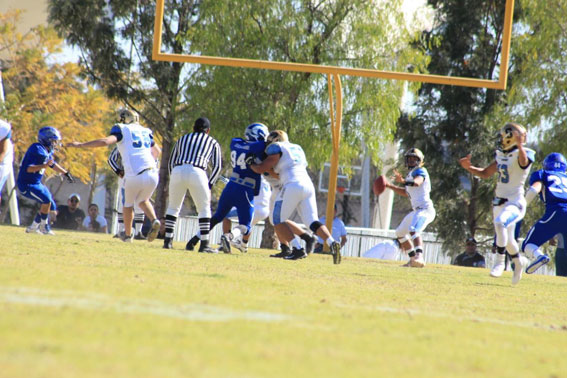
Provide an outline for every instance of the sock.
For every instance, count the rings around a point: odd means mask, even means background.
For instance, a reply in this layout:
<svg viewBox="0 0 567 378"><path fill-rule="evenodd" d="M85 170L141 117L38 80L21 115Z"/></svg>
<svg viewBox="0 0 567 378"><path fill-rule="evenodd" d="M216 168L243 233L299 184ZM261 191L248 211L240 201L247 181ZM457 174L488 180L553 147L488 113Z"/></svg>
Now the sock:
<svg viewBox="0 0 567 378"><path fill-rule="evenodd" d="M291 252L290 251L290 249L288 245L284 244L280 244L280 248L282 252L287 253Z"/></svg>
<svg viewBox="0 0 567 378"><path fill-rule="evenodd" d="M144 214L142 213L138 214L135 214L134 217L134 223L135 233L138 234L140 233L144 222Z"/></svg>
<svg viewBox="0 0 567 378"><path fill-rule="evenodd" d="M416 253L414 249L413 248L408 251L408 256L410 257L414 257Z"/></svg>
<svg viewBox="0 0 567 378"><path fill-rule="evenodd" d="M416 247L415 250L416 254L421 253L423 254L423 249L420 247Z"/></svg>
<svg viewBox="0 0 567 378"><path fill-rule="evenodd" d="M297 238L294 237L291 241L290 243L292 247L293 248L297 249L301 249L302 248L301 245L297 239Z"/></svg>
<svg viewBox="0 0 567 378"><path fill-rule="evenodd" d="M165 218L165 237L168 238L173 238L174 233L174 229L176 224L177 217L172 215L167 214Z"/></svg>
<svg viewBox="0 0 567 378"><path fill-rule="evenodd" d="M334 239L331 235L329 238L325 240L325 242L328 246L332 246L330 245L336 241Z"/></svg>
<svg viewBox="0 0 567 378"><path fill-rule="evenodd" d="M309 233L306 232L299 236L299 237L306 242L307 242L311 241L312 237Z"/></svg>
<svg viewBox="0 0 567 378"><path fill-rule="evenodd" d="M124 232L124 222L123 213L119 212L117 213L118 223L118 233L123 232Z"/></svg>
<svg viewBox="0 0 567 378"><path fill-rule="evenodd" d="M210 222L210 218L199 218L199 225L200 237L201 241L207 241L209 240Z"/></svg>
<svg viewBox="0 0 567 378"><path fill-rule="evenodd" d="M47 224L48 214L46 214L40 213L40 219L41 219L40 221L41 225L45 225Z"/></svg>
<svg viewBox="0 0 567 378"><path fill-rule="evenodd" d="M32 224L32 227L37 227L41 222L41 216L39 212L36 215Z"/></svg>

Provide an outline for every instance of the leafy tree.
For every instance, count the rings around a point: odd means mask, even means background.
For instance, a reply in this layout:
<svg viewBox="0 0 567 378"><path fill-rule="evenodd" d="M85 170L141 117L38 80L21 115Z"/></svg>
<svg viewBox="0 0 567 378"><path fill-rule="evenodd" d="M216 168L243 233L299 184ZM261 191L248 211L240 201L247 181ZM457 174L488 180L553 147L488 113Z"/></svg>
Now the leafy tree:
<svg viewBox="0 0 567 378"><path fill-rule="evenodd" d="M73 63L57 64L54 56L62 51L63 43L52 28L40 26L23 35L17 32L16 26L20 20L21 11L12 11L5 14L0 14L0 49L4 58L2 62L4 89L6 93L5 107L2 111L2 117L8 119L14 127L15 162L20 162L29 145L37 141L37 133L40 128L47 125L56 127L61 133L64 140L74 138L78 131L86 138L96 138L104 135L105 119L112 110L112 105L101 93L88 86L80 78L81 70L79 66ZM90 173L92 164L99 166L105 164L106 157L102 151L85 154L79 154L73 151L62 150L55 154L63 166L70 168L74 175L87 183L94 184ZM54 174L49 169L46 174Z"/></svg>
<svg viewBox="0 0 567 378"><path fill-rule="evenodd" d="M506 100L506 92L492 90L451 86L425 85L420 90L414 114L406 114L401 121L397 131L404 148L417 147L423 150L432 180L432 197L438 215L432 226L443 241L447 250L459 251L466 234L473 235L480 233L487 242L491 242L493 233L491 206L491 198L493 194L494 181L475 178L462 169L458 163L459 158L471 153L474 166L486 166L491 162L496 145L495 133L507 120L494 115L495 109ZM437 10L434 28L423 36L424 45L431 56L431 62L428 68L432 74L470 77L495 80L498 76L505 0L428 0L429 4ZM520 11L516 6L515 20L519 19ZM510 82L514 82L514 70L509 75Z"/></svg>
<svg viewBox="0 0 567 378"><path fill-rule="evenodd" d="M280 128L288 131L292 139L301 143L316 167L330 156L330 143L327 78L322 75L203 66L151 61L155 1L144 0L74 1L50 0L50 20L67 41L83 52L81 63L87 67L89 79L104 88L107 94L141 111L147 124L163 136L163 153L156 202L158 214L164 211L168 178L166 163L174 139L191 128L194 119L204 114L212 121L212 134L226 147L230 138L241 134L245 126L252 121L263 121L271 128ZM162 50L169 53L227 56L405 71L410 63L417 72L425 66L427 58L418 50L407 47L412 35L404 26L398 0L384 1L342 0L332 2L265 0L238 3L224 1L167 1L164 12ZM393 135L404 84L397 82L355 78L344 78L345 111L342 156L343 161L349 161L360 154L360 142L363 138L371 151L376 152L384 140L390 140ZM367 122L361 122L362 114L371 114ZM410 91L415 90L419 84L408 85Z"/></svg>

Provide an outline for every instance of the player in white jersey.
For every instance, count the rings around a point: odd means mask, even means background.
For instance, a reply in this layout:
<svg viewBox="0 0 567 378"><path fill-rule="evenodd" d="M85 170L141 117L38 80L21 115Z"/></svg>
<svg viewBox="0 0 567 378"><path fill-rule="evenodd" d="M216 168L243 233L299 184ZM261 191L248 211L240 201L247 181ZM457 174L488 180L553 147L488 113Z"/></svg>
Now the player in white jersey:
<svg viewBox="0 0 567 378"><path fill-rule="evenodd" d="M431 186L431 181L427 171L424 167L424 155L418 148L411 148L405 154L405 163L408 170L408 175L404 178L398 171L394 171L395 175L395 182L403 184L403 187L394 185L386 180L386 187L392 190L399 195L409 197L412 205L412 211L406 215L396 230L396 235L403 251L408 254L410 259L405 266L414 267L425 267L423 244L421 234L427 226L434 220L436 213L432 202L430 198Z"/></svg>
<svg viewBox="0 0 567 378"><path fill-rule="evenodd" d="M261 164L251 164L251 168L259 173L273 172L278 175L282 185L282 189L277 195L271 215L271 220L280 241L290 243L292 247L292 254L284 257L285 259L294 260L305 258L307 254L295 236L290 226L287 222L296 209L302 220L313 232L321 237L330 246L335 265L341 263L340 244L334 240L325 225L319 222L315 196L315 190L306 169L307 163L303 149L298 145L286 141L269 143L275 139L268 137L268 145L266 149L267 158Z"/></svg>
<svg viewBox="0 0 567 378"><path fill-rule="evenodd" d="M153 139L153 134L151 130L142 126L138 122L138 114L128 109L120 109L119 114L119 123L113 126L108 137L82 143L78 142L71 142L66 146L82 148L104 147L117 143L124 169L124 185L125 189L124 202L124 225L125 231L122 241L132 242L132 225L134 204L138 204L152 223L152 227L147 236L147 240L151 242L156 238L161 225L156 216L154 208L149 200L158 184L158 174L155 162L161 151Z"/></svg>
<svg viewBox="0 0 567 378"><path fill-rule="evenodd" d="M11 139L11 133L12 129L11 124L1 119L0 120L0 198L1 196L2 190L8 178L12 174L13 168L13 157L14 153L13 146Z"/></svg>
<svg viewBox="0 0 567 378"><path fill-rule="evenodd" d="M519 247L514 235L516 224L523 219L526 211L526 202L524 196L524 184L535 158L535 151L524 147L527 134L525 127L515 123L508 123L499 131L499 148L496 152L494 161L485 168L476 167L471 165L471 154L459 160L462 167L475 176L486 179L498 172L498 177L493 204L493 215L496 238L497 257L489 275L500 278L505 268L505 254L507 249L514 263L513 283L517 283L520 278L526 261L520 258Z"/></svg>

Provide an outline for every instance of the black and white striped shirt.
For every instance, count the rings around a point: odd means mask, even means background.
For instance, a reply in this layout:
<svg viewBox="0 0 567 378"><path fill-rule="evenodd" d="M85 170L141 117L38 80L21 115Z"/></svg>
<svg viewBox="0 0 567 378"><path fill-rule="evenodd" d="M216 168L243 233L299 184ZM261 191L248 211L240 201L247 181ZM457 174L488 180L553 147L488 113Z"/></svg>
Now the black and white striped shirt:
<svg viewBox="0 0 567 378"><path fill-rule="evenodd" d="M121 172L123 173L124 169L122 162L121 156L117 147L115 147L111 152L107 160L108 163L111 168L117 175Z"/></svg>
<svg viewBox="0 0 567 378"><path fill-rule="evenodd" d="M169 168L170 174L174 167L187 164L206 170L210 161L212 165L209 180L209 186L213 185L219 176L222 168L221 153L220 146L217 141L206 133L200 132L194 132L182 136L176 143L171 154L169 161Z"/></svg>

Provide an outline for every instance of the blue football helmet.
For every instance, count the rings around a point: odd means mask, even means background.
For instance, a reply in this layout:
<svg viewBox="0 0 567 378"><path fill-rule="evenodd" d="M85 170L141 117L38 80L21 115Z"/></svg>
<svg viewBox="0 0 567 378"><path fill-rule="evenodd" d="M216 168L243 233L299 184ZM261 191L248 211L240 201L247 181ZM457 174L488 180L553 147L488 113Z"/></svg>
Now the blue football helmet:
<svg viewBox="0 0 567 378"><path fill-rule="evenodd" d="M544 170L549 171L560 172L565 173L567 169L567 161L565 157L560 153L552 153L547 155L543 162L543 166Z"/></svg>
<svg viewBox="0 0 567 378"><path fill-rule="evenodd" d="M40 129L38 133L38 142L42 145L47 148L49 152L57 150L59 146L60 142L62 138L60 132L56 128L49 126L45 126Z"/></svg>
<svg viewBox="0 0 567 378"><path fill-rule="evenodd" d="M246 129L244 134L246 141L265 141L269 133L268 128L264 124L260 123L251 123Z"/></svg>

